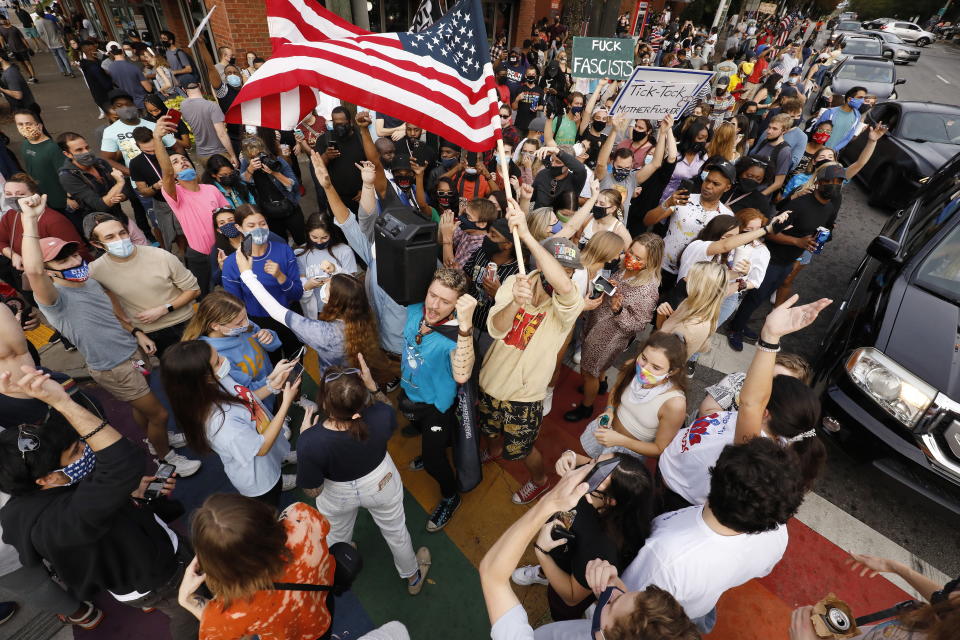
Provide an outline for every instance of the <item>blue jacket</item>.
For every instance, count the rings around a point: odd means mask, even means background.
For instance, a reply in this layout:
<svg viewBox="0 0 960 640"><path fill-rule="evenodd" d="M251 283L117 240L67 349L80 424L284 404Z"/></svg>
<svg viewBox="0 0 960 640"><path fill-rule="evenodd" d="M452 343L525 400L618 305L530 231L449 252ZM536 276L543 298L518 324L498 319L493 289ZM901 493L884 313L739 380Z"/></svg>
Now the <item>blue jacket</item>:
<svg viewBox="0 0 960 640"><path fill-rule="evenodd" d="M854 124L840 141L833 146L833 149L838 152L848 144L852 139L857 129L857 124L861 116L857 112ZM828 121L832 123L836 114L842 107L836 106L825 110L820 116L814 124L812 130L815 130L820 123Z"/></svg>
<svg viewBox="0 0 960 640"><path fill-rule="evenodd" d="M268 345L263 345L256 339L255 335L261 328L251 321L249 331L238 336L216 338L205 336L200 336L200 340L207 342L213 347L231 363L230 376L238 383L254 391L264 386L267 378L273 370L273 366L265 352L273 352L282 345L275 331L270 330L274 340Z"/></svg>
<svg viewBox="0 0 960 640"><path fill-rule="evenodd" d="M270 241L266 254L253 258L253 270L267 291L282 305L288 307L301 299L303 292L297 261L292 249L287 244ZM269 315L241 280L235 253L227 257L224 262L222 279L225 290L243 300L248 314L255 317L265 317ZM264 271L264 266L268 259L278 263L287 279L282 286L275 278Z"/></svg>

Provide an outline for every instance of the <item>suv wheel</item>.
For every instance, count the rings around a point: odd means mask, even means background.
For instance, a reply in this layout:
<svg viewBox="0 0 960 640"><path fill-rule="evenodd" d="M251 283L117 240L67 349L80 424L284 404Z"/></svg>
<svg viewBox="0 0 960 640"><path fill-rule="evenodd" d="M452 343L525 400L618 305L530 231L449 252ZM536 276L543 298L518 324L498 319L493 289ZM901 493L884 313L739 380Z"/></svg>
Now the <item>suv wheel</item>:
<svg viewBox="0 0 960 640"><path fill-rule="evenodd" d="M926 37L922 37L917 40L915 44L920 47L925 47L930 44L930 40Z"/></svg>

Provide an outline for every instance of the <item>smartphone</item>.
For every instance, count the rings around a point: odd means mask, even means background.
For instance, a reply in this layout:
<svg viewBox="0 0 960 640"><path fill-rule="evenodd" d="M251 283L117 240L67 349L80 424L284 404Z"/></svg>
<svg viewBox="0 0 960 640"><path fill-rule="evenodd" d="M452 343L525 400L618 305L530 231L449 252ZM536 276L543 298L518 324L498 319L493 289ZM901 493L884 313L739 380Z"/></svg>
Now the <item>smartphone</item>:
<svg viewBox="0 0 960 640"><path fill-rule="evenodd" d="M178 109L170 108L166 114L170 119L171 124L174 126L178 126L181 120L182 114Z"/></svg>
<svg viewBox="0 0 960 640"><path fill-rule="evenodd" d="M291 360L297 361L301 361L304 355L305 355L306 347L302 346L294 356Z"/></svg>
<svg viewBox="0 0 960 640"><path fill-rule="evenodd" d="M176 469L174 465L166 464L160 464L155 474L155 480L149 483L144 493L145 500L153 500L159 497L164 487L165 481L172 476Z"/></svg>
<svg viewBox="0 0 960 640"><path fill-rule="evenodd" d="M340 146L338 142L334 140L330 140L328 143L328 148L336 151L339 152L341 151Z"/></svg>
<svg viewBox="0 0 960 640"><path fill-rule="evenodd" d="M594 290L607 295L611 296L615 294L618 288L612 284L609 280L602 276L598 276L594 283Z"/></svg>
<svg viewBox="0 0 960 640"><path fill-rule="evenodd" d="M240 249L246 257L252 257L252 252L253 240L252 235L247 234L244 238L241 243Z"/></svg>
<svg viewBox="0 0 960 640"><path fill-rule="evenodd" d="M680 189L684 190L689 194L698 193L700 189L699 185L695 181L691 179L684 179L679 182L678 190Z"/></svg>
<svg viewBox="0 0 960 640"><path fill-rule="evenodd" d="M297 361L292 368L289 373L283 384L284 387L287 383L294 384L297 380L303 373L304 369L303 365L298 361Z"/></svg>
<svg viewBox="0 0 960 640"><path fill-rule="evenodd" d="M587 478L589 492L595 491L600 484L613 473L614 470L619 466L621 461L619 457L614 457L597 463Z"/></svg>

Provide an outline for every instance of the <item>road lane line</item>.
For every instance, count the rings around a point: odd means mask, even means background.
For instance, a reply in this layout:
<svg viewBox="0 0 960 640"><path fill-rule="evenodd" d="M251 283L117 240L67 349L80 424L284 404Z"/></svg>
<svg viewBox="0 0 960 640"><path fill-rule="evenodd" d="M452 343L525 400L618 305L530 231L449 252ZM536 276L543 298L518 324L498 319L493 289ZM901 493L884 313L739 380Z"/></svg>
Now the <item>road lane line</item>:
<svg viewBox="0 0 960 640"><path fill-rule="evenodd" d="M951 82L945 78L938 74L935 76L943 82L949 85Z"/></svg>

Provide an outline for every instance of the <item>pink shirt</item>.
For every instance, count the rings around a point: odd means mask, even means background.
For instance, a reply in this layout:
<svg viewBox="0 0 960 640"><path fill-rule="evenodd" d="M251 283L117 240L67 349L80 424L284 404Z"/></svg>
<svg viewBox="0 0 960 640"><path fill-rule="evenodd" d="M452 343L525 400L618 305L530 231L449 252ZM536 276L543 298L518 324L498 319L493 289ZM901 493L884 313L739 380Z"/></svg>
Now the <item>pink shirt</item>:
<svg viewBox="0 0 960 640"><path fill-rule="evenodd" d="M176 184L176 199L172 198L165 190L162 194L173 211L182 228L189 247L195 251L205 254L209 254L214 244L215 240L212 218L212 211L220 207L230 207L222 194L214 185L200 184L198 193L186 189L179 184Z"/></svg>

